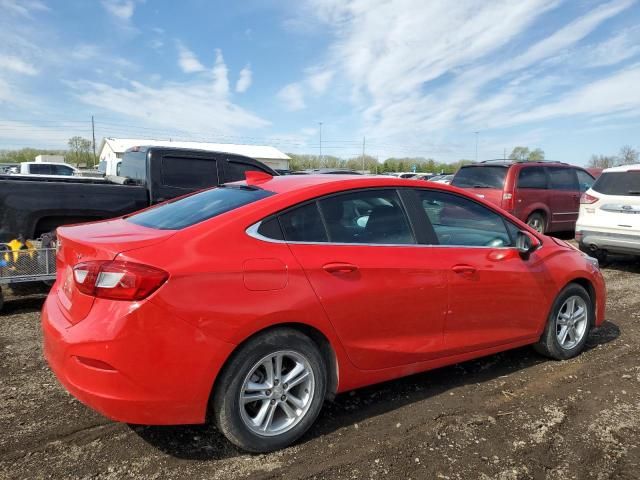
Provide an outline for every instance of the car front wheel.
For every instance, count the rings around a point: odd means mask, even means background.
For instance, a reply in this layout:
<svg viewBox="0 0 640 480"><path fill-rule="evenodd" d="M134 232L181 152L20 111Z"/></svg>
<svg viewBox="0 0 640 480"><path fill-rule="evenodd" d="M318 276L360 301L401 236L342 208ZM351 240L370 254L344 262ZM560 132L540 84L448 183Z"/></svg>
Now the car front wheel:
<svg viewBox="0 0 640 480"><path fill-rule="evenodd" d="M581 285L571 284L564 288L555 300L542 337L535 347L538 352L550 358L561 360L572 358L580 353L583 349L593 322L594 310L593 303L588 293Z"/></svg>
<svg viewBox="0 0 640 480"><path fill-rule="evenodd" d="M215 388L213 401L214 415L219 429L232 443L245 450L253 452L268 452L288 446L306 432L318 416L326 393L327 371L323 357L315 343L308 337L293 329L278 329L257 336L251 339L236 352L225 367Z"/></svg>

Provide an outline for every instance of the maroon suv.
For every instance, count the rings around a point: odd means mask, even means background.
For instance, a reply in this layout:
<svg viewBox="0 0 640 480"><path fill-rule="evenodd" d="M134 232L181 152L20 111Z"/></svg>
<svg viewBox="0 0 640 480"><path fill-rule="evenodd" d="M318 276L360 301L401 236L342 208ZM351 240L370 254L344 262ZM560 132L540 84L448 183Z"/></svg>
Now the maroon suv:
<svg viewBox="0 0 640 480"><path fill-rule="evenodd" d="M541 233L573 230L579 213L579 203L581 194L590 188L595 179L586 169L560 162L530 162L486 161L462 167L456 174L450 185L471 190L480 197L490 201L522 220Z"/></svg>

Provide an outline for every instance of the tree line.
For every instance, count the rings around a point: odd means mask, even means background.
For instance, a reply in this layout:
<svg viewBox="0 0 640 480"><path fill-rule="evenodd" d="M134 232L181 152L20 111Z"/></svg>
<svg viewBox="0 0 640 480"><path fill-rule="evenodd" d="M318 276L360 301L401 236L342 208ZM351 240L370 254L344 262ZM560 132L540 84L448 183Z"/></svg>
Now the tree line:
<svg viewBox="0 0 640 480"><path fill-rule="evenodd" d="M347 159L329 155L322 156L307 154L287 153L290 158L290 169L294 171L307 169L328 168L340 168L359 171L364 170L373 173L407 172L444 174L455 173L462 165L471 164L472 160L462 159L452 163L437 161L432 158L418 157L391 157L379 162L377 158L369 155L353 157ZM34 160L37 155L59 155L64 156L65 162L81 167L92 168L96 166L97 160L93 154L91 141L79 136L74 136L67 141L68 149L64 150L25 148L18 150L8 150L0 151L0 163L17 163ZM639 151L627 145L622 147L617 155L592 155L588 162L588 167L599 168L607 168L618 165L640 163ZM545 152L539 148L531 149L525 146L515 146L507 158L516 161L540 161L545 159Z"/></svg>
<svg viewBox="0 0 640 480"><path fill-rule="evenodd" d="M41 155L59 155L64 157L66 163L73 164L78 167L93 168L97 165L93 154L91 141L79 136L73 136L67 142L68 150L40 149L27 147L17 150L0 150L0 163L18 163L34 161L36 156Z"/></svg>
<svg viewBox="0 0 640 480"><path fill-rule="evenodd" d="M637 150L628 145L624 145L619 151L618 155L592 155L588 163L588 166L594 168L600 168L604 169L620 165L624 165L640 163L640 155Z"/></svg>

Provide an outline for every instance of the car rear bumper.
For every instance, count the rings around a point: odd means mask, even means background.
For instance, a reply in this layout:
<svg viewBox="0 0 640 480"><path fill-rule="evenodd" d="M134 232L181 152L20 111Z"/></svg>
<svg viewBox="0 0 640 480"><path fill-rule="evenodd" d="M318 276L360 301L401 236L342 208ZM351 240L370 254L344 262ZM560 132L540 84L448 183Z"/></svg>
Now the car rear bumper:
<svg viewBox="0 0 640 480"><path fill-rule="evenodd" d="M207 406L213 382L220 368L232 350L234 345L204 337L197 328L169 314L149 301L135 304L124 302L108 302L98 300L87 318L75 325L68 322L61 310L54 289L45 302L41 318L44 341L44 354L51 368L64 387L83 403L113 420L136 424L161 425L202 423L206 420Z"/></svg>
<svg viewBox="0 0 640 480"><path fill-rule="evenodd" d="M604 250L612 253L640 255L640 234L605 232L576 228L576 238L579 242L582 249L586 251L592 250Z"/></svg>

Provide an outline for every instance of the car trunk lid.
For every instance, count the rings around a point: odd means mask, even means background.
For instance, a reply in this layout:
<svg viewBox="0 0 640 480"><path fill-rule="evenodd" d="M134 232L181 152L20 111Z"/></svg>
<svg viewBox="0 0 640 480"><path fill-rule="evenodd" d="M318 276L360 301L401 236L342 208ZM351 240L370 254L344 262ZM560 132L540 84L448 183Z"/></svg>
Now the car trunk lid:
<svg viewBox="0 0 640 480"><path fill-rule="evenodd" d="M170 230L158 230L137 225L122 219L93 223L67 227L60 227L57 232L58 239L57 268L57 279L56 284L58 300L67 319L70 323L74 324L84 319L92 308L95 298L79 291L75 284L73 273L73 267L79 263L94 260L113 260L119 253L156 244L173 235L176 231Z"/></svg>

